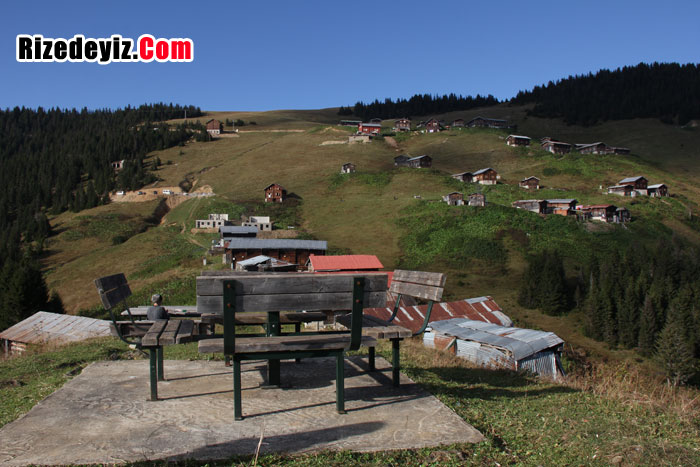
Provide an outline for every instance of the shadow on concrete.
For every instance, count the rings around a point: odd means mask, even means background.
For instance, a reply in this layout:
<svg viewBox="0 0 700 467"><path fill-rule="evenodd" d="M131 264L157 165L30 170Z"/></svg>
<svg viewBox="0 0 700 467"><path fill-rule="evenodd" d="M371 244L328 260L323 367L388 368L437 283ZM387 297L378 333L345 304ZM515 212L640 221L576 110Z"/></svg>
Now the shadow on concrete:
<svg viewBox="0 0 700 467"><path fill-rule="evenodd" d="M175 377L167 377L164 381L173 381L186 380L198 378L204 378L213 376L232 375L232 371L227 371L229 372L209 373L195 375Z"/></svg>
<svg viewBox="0 0 700 467"><path fill-rule="evenodd" d="M380 421L371 421L314 430L265 437L263 426L263 438L260 452L301 452L316 447L340 441L355 436L365 435L382 429L386 424ZM256 451L260 438L259 432L256 436L234 440L227 442L208 445L190 452L169 458L168 460L183 459L221 459L236 455L253 455Z"/></svg>

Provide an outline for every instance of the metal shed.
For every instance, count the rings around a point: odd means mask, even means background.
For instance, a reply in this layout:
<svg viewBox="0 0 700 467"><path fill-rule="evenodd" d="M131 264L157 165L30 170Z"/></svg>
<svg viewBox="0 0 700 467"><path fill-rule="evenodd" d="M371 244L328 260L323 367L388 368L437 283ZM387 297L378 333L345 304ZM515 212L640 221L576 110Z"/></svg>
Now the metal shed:
<svg viewBox="0 0 700 467"><path fill-rule="evenodd" d="M452 351L456 355L488 368L501 368L519 371L528 371L538 375L558 379L565 376L561 363L561 353L564 341L553 333L505 326L462 318L456 318L430 323L429 332L424 333L424 344L429 347Z"/></svg>

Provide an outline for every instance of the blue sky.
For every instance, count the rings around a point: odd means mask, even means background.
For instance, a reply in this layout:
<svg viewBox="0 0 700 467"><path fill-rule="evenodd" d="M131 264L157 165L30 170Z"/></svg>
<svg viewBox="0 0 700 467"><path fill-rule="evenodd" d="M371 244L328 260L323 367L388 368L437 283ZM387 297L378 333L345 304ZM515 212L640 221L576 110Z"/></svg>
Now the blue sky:
<svg viewBox="0 0 700 467"><path fill-rule="evenodd" d="M39 1L6 3L0 18L0 108L19 106L111 108L159 101L198 105L205 110L255 110L319 108L353 104L359 100L407 97L417 93L493 94L500 99L510 98L520 90L570 75L645 62L700 62L700 1L508 1L495 2L453 1L333 2L329 1L183 2L175 0L166 2ZM98 38L119 34L136 39L143 33L165 38L184 37L193 39L195 54L193 63L17 63L15 56L16 34L41 34L46 37L72 37L77 34Z"/></svg>

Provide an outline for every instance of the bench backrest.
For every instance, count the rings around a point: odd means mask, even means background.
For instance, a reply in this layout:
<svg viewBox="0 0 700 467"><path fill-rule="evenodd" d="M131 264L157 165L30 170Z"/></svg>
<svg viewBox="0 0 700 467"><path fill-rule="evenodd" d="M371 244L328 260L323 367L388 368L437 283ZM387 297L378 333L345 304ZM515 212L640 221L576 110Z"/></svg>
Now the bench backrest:
<svg viewBox="0 0 700 467"><path fill-rule="evenodd" d="M442 296L446 279L446 275L441 273L417 271L395 270L393 276L391 285L389 291L393 293L410 296L432 301L440 301Z"/></svg>
<svg viewBox="0 0 700 467"><path fill-rule="evenodd" d="M235 311L240 312L346 310L352 309L353 277L365 277L365 282L362 303L363 307L386 307L387 273L349 274L334 274L326 275L303 273L293 273L275 274L251 272L224 276L197 276L197 310L201 313L224 314L223 285L225 281L232 281L235 295Z"/></svg>
<svg viewBox="0 0 700 467"><path fill-rule="evenodd" d="M128 285L125 275L123 273L119 273L109 276L99 278L94 281L96 287L102 303L105 309L110 310L120 303L126 300L132 293Z"/></svg>

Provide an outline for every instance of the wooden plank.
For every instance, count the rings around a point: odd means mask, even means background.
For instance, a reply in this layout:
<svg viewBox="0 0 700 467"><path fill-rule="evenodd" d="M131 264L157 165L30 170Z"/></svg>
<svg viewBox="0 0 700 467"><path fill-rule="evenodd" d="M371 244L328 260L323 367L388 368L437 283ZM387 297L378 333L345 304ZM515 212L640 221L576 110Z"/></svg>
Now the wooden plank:
<svg viewBox="0 0 700 467"><path fill-rule="evenodd" d="M363 335L371 336L377 339L381 339L404 338L412 336L412 331L406 328L390 323L384 321L371 315L363 315ZM349 328L351 323L350 315L344 315L336 318L337 321L344 326Z"/></svg>
<svg viewBox="0 0 700 467"><path fill-rule="evenodd" d="M349 310L352 306L352 291L343 293L321 293L258 295L243 295L236 298L236 312L293 311ZM223 296L197 296L197 308L202 313L208 313L223 314ZM386 306L386 293L382 292L365 293L363 299L363 306L369 308L381 307Z"/></svg>
<svg viewBox="0 0 700 467"><path fill-rule="evenodd" d="M141 342L143 346L157 346L159 338L164 329L168 322L169 321L164 320L160 320L154 322L151 326L146 334L143 338Z"/></svg>
<svg viewBox="0 0 700 467"><path fill-rule="evenodd" d="M100 289L105 291L114 289L122 285L126 285L128 284L125 276L122 272L117 274L111 275L96 279L94 282L97 289L100 290Z"/></svg>
<svg viewBox="0 0 700 467"><path fill-rule="evenodd" d="M175 338L181 323L181 321L177 320L169 320L166 325L158 340L159 345L170 345L175 344Z"/></svg>
<svg viewBox="0 0 700 467"><path fill-rule="evenodd" d="M332 350L346 349L350 344L350 334L311 335L281 336L246 338L236 338L235 343L235 352L243 354L248 353L261 353L295 351ZM200 353L223 353L223 338L199 340L198 349ZM362 345L369 346L376 346L376 339L367 336L362 338Z"/></svg>
<svg viewBox="0 0 700 467"><path fill-rule="evenodd" d="M427 300L440 301L444 289L441 287L428 286L410 283L398 282L393 280L389 291L415 297L422 298Z"/></svg>
<svg viewBox="0 0 700 467"><path fill-rule="evenodd" d="M446 274L440 273L419 271L395 270L392 281L407 282L438 287L444 287L446 279Z"/></svg>
<svg viewBox="0 0 700 467"><path fill-rule="evenodd" d="M114 289L102 291L98 290L99 295L101 299L103 305L106 309L110 309L126 299L132 294L130 289L128 285L122 285Z"/></svg>
<svg viewBox="0 0 700 467"><path fill-rule="evenodd" d="M182 320L179 330L176 337L176 342L177 344L189 342L192 340L194 331L194 321L190 320Z"/></svg>
<svg viewBox="0 0 700 467"><path fill-rule="evenodd" d="M365 291L386 291L388 278L387 273L359 274L341 274L323 275L304 273L283 273L279 275L262 275L227 277L206 276L197 278L196 284L197 296L210 296L223 295L223 281L231 279L236 281L236 294L254 294L258 295L271 294L322 293L352 292L352 278L356 276L366 277Z"/></svg>

